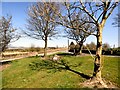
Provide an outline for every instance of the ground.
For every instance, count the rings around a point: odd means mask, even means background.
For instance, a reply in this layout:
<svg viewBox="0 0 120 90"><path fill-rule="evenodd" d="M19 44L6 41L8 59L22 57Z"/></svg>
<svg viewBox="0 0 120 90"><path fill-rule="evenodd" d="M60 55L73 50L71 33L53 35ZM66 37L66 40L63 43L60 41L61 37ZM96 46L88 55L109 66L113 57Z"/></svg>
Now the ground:
<svg viewBox="0 0 120 90"><path fill-rule="evenodd" d="M9 68L3 70L2 73L2 78L3 76L2 82L3 88L83 88L83 85L80 83L83 83L91 77L93 72L93 63L94 61L92 57L90 56L73 56L63 53L65 54L60 54L58 55L62 58L60 59L62 60L53 62L52 60L42 60L42 58L37 56L35 57L30 57L11 62ZM102 58L103 60L102 64L105 66L102 66L102 75L103 79L107 82L107 84L113 83L111 85L118 87L120 87L120 81L118 80L120 77L118 74L118 63L120 63L120 62L118 59L118 57L105 57L105 56ZM50 57L52 57L51 55Z"/></svg>

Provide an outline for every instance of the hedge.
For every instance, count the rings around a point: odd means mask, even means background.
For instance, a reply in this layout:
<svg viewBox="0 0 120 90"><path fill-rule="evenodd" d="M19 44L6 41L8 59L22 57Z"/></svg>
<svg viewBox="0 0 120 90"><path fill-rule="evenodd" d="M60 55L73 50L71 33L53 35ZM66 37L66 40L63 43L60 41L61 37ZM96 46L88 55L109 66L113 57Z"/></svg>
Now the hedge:
<svg viewBox="0 0 120 90"><path fill-rule="evenodd" d="M102 50L102 54L105 55L120 55L120 50L106 50L108 51ZM88 50L82 50L82 53L88 53L89 55L89 51ZM96 54L96 50L90 50L90 51L92 54Z"/></svg>

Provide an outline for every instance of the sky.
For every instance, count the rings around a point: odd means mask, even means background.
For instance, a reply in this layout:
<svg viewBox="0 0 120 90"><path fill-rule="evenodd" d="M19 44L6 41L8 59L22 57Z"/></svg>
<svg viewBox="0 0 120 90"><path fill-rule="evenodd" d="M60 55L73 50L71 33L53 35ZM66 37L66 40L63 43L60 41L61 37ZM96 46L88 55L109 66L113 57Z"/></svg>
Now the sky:
<svg viewBox="0 0 120 90"><path fill-rule="evenodd" d="M26 29L25 26L27 23L26 21L27 17L27 8L33 3L31 2L2 2L2 16L12 15L12 23L13 27L17 28L18 29L18 33L22 34L22 33L21 29L25 30ZM112 48L115 45L116 48L118 45L118 28L113 26L112 24L113 20L113 19L118 12L118 8L116 8L113 12L111 16L108 19L105 25L103 32L103 43L108 43ZM23 37L21 38L17 41L13 43L9 44L12 46L17 47L29 47L33 45L36 47L44 47L44 41L40 40L33 39L29 37ZM61 37L57 37L55 38L51 39L53 40L48 40L48 47L56 47L56 46L60 47L67 46L68 44L68 40L69 39ZM96 39L95 36L90 36L85 40L87 41L83 44L90 43L92 41L96 43ZM60 29L62 33L63 32L63 28L61 27L59 27L59 31ZM72 40L69 41L70 43Z"/></svg>

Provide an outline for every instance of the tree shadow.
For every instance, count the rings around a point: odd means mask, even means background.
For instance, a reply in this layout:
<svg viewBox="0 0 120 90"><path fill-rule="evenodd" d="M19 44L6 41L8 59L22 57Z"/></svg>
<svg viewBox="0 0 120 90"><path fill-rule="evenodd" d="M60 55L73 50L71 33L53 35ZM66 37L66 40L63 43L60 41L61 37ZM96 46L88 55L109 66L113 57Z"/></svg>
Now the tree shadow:
<svg viewBox="0 0 120 90"><path fill-rule="evenodd" d="M77 74L86 79L89 79L93 77L89 77L91 76L85 74L81 72L76 71L70 68L73 67L77 67L81 65L82 63L77 64L73 65L70 65L69 62L67 62L64 60L55 61L51 60L41 60L43 61L35 62L35 61L29 64L29 67L33 70L39 70L37 71L42 70L53 70L55 72L65 70L67 70Z"/></svg>
<svg viewBox="0 0 120 90"><path fill-rule="evenodd" d="M0 62L0 65L11 64L13 62L11 61L8 61L4 62Z"/></svg>
<svg viewBox="0 0 120 90"><path fill-rule="evenodd" d="M56 55L63 56L74 56L74 54L72 53L59 53Z"/></svg>

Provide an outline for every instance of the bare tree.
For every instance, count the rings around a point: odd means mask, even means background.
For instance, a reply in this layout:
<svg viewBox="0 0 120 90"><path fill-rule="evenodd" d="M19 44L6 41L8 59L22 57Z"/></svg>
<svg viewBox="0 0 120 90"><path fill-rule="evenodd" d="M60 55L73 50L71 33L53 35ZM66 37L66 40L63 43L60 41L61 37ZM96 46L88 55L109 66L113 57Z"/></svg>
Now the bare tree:
<svg viewBox="0 0 120 90"><path fill-rule="evenodd" d="M98 82L102 84L105 87L107 87L103 81L101 77L101 65L102 67L101 63L102 47L102 35L103 29L105 25L106 21L108 18L112 13L115 8L118 4L118 2L115 2L111 0L107 0L103 1L101 0L98 2L82 2L82 0L77 1L79 2L75 2L69 3L69 1L66 5L69 7L70 5L70 8L67 8L68 13L67 14L69 19L71 14L69 14L70 12L74 11L79 12L82 14L81 17L80 19L83 23L83 25L81 24L77 26L77 29L78 27L80 31L81 30L88 34L96 36L97 42L96 51L96 55L94 63L94 67L93 78L91 79L94 83ZM96 26L95 32L93 33L92 31L92 33L83 28L82 28L85 24L89 24L88 23ZM65 16L60 14L59 16L61 20L61 23L58 24L60 24L67 27L67 28L76 29L76 27L72 27L71 28L72 24L74 26L73 23L70 23L70 25L65 25L67 24L62 21L66 20ZM88 18L89 16L89 21L88 19L84 20L86 19L81 19L82 18L84 18L85 14Z"/></svg>
<svg viewBox="0 0 120 90"><path fill-rule="evenodd" d="M4 16L0 18L0 52L2 55L2 51L3 52L7 49L10 42L13 42L19 39L21 37L17 34L15 34L15 31L18 29L13 28L11 21L12 20L12 16L7 17L5 18Z"/></svg>
<svg viewBox="0 0 120 90"><path fill-rule="evenodd" d="M91 50L96 50L96 46L94 42L89 43L91 44L86 44L86 47Z"/></svg>
<svg viewBox="0 0 120 90"><path fill-rule="evenodd" d="M65 26L65 31L67 35L66 36L70 39L75 40L78 46L79 46L79 50L77 51L80 52L75 54L81 54L82 52L83 43L87 40L86 39L88 36L93 34L96 28L94 24L90 23L86 23L82 21L86 20L91 21L91 20L92 19L87 16L86 15L82 16L81 12L77 12L76 9L72 9L72 5L69 4L71 3L65 3L61 5L66 11L66 13L65 14L59 13L58 17L59 16L60 18L58 22L57 20L57 23L63 26L64 28ZM63 13L65 12L64 10ZM87 31L88 33L85 32ZM57 13L58 15L58 12Z"/></svg>
<svg viewBox="0 0 120 90"><path fill-rule="evenodd" d="M56 10L57 12L58 8L55 4L56 3L44 2L37 2L36 4L31 6L28 10L28 14L29 18L27 20L28 24L27 27L27 31L24 31L26 35L27 35L33 38L40 40L44 40L45 44L44 49L44 56L48 55L47 54L47 42L49 37L51 37L56 36L54 35L58 33L57 32L56 28L57 24L52 21L56 21L57 19L57 15L55 13ZM53 9L52 7L54 7L54 11Z"/></svg>
<svg viewBox="0 0 120 90"><path fill-rule="evenodd" d="M106 50L110 49L110 45L108 43L104 43L102 47L102 49L106 51Z"/></svg>
<svg viewBox="0 0 120 90"><path fill-rule="evenodd" d="M120 27L120 13L118 13L114 19L114 22L112 24L116 27Z"/></svg>
<svg viewBox="0 0 120 90"><path fill-rule="evenodd" d="M97 39L96 55L94 63L94 69L93 76L92 80L94 81L98 81L99 82L103 85L105 86L103 87L107 87L103 82L101 76L101 62L102 58L101 60L102 48L102 35L103 29L107 19L108 19L108 18L112 13L115 8L118 4L118 2L114 2L114 0L112 3L112 0L108 0L96 2L82 2L82 0L79 0L79 3L74 4L72 8L77 9L75 8L79 9L79 12L83 11L81 12L84 13L92 19L93 20L89 21L87 19L86 23L94 23L92 24L96 25L97 29L96 30L96 35L95 35ZM88 32L87 30L86 32Z"/></svg>
<svg viewBox="0 0 120 90"><path fill-rule="evenodd" d="M89 34L81 30L85 30L89 32L89 33L93 33L94 32L96 28L91 24L90 23L86 24L83 25L83 21L80 19L82 19L81 16L76 15L76 17L74 14L74 19L70 20L72 21L69 20L71 24L72 23L74 24L70 27L73 27L75 29L67 28L66 31L68 35L67 35L69 39L72 39L76 41L76 42L79 46L79 51L78 49L79 53L80 55L82 52L83 43L85 42L87 37L92 34ZM84 15L84 19L86 19L87 19L87 17L85 18L85 17ZM82 27L79 27L80 26Z"/></svg>

